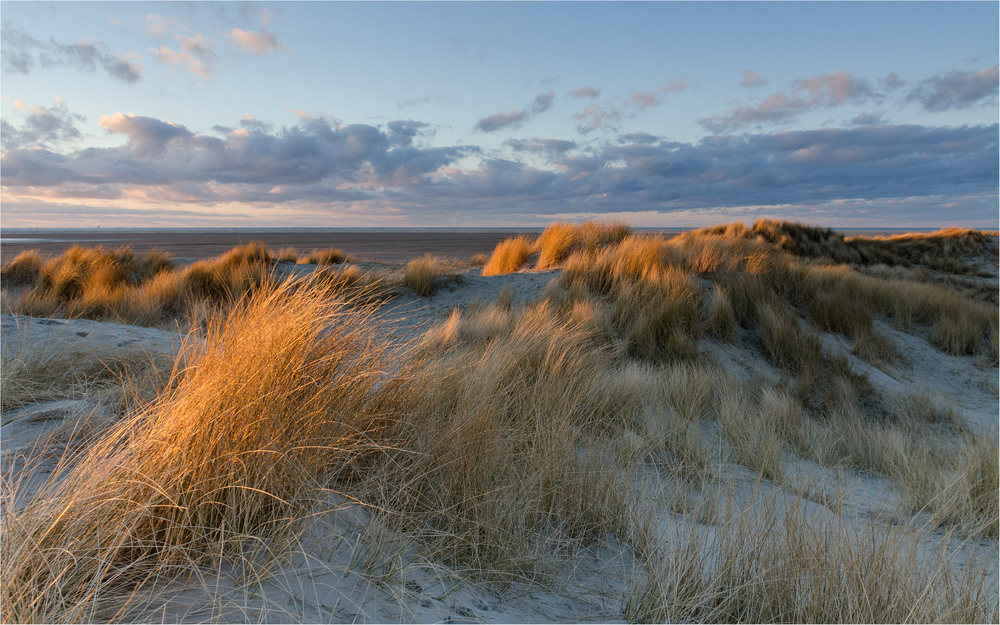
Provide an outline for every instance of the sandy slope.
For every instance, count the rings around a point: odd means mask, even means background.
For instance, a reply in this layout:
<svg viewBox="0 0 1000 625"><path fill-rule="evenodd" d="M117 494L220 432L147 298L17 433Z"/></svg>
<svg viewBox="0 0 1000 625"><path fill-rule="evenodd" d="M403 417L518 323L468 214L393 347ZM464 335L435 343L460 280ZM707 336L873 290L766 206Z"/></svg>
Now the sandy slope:
<svg viewBox="0 0 1000 625"><path fill-rule="evenodd" d="M646 574L629 549L610 538L568 555L557 576L544 585L514 584L501 592L470 583L462 573L422 558L419 546L381 526L362 508L332 493L289 552L275 559L262 554L255 569L217 571L168 584L136 606L135 619L181 621L354 622L467 622L620 621L626 594ZM859 471L833 470L787 453L785 483L780 486L761 481L752 471L726 462L718 470L735 506L770 499L782 506L798 506L814 524L842 528L894 522L899 497L886 479ZM855 370L863 371L876 386L889 395L917 387L954 405L981 436L998 436L998 369L966 356L949 356L935 349L921 332L906 333L880 323L878 328L894 340L907 361L897 367L876 368L850 355L850 347L840 336L824 335L825 350L847 354ZM445 320L454 308L495 300L502 289L509 288L516 303L534 301L559 271L527 272L483 278L477 269L463 269L427 299L405 294L391 301L376 317L399 342L413 340L432 324ZM167 332L80 320L62 321L3 316L3 350L26 346L59 352L88 353L97 357L120 349L176 354L181 337ZM42 402L5 412L2 419L2 458L5 474L17 476L29 455L38 454L37 442L103 409L97 401L68 399ZM697 511L698 492L680 498L666 484L653 461L634 476L635 497L661 500L660 538L668 542L691 525L686 515L673 511ZM706 339L701 343L702 352L742 378L780 376L758 352ZM974 554L983 570L997 584L997 540L966 542L954 566L961 567ZM702 424L703 444L724 446L714 423ZM44 462L23 483L26 496L45 475ZM960 541L940 530L929 535L927 541ZM710 550L717 527L701 523ZM49 463L62 448L49 449Z"/></svg>

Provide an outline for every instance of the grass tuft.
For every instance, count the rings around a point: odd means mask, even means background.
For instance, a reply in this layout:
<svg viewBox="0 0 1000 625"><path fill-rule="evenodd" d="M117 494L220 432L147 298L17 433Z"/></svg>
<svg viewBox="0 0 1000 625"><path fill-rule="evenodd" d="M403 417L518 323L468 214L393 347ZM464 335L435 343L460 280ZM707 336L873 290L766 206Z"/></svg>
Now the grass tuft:
<svg viewBox="0 0 1000 625"><path fill-rule="evenodd" d="M406 287L412 290L421 297L427 297L433 294L435 289L434 280L441 272L441 260L429 254L419 259L411 260L406 266L403 280Z"/></svg>
<svg viewBox="0 0 1000 625"><path fill-rule="evenodd" d="M531 252L531 246L527 238L523 234L515 237L506 239L497 245L489 259L483 267L482 275L487 276L504 274L516 272L527 260Z"/></svg>

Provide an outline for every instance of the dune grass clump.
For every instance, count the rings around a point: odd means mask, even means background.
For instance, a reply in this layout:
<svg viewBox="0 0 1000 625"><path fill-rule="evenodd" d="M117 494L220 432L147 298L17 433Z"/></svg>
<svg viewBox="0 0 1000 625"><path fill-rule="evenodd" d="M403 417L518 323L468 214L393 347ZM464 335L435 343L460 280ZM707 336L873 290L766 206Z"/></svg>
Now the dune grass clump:
<svg viewBox="0 0 1000 625"><path fill-rule="evenodd" d="M703 300L701 292L692 274L676 267L669 267L655 280L623 285L615 295L612 319L623 335L630 354L655 361L666 361L676 359L694 359L697 355L697 342L702 332L702 314Z"/></svg>
<svg viewBox="0 0 1000 625"><path fill-rule="evenodd" d="M198 261L186 268L183 273L183 285L185 290L193 296L219 302L237 300L247 293L264 285L269 281L272 275L272 264L275 260L275 254L261 242L254 241L234 248L214 259Z"/></svg>
<svg viewBox="0 0 1000 625"><path fill-rule="evenodd" d="M421 258L412 260L406 266L403 278L404 285L422 297L427 297L433 294L435 287L435 280L441 272L442 263L440 259L428 254Z"/></svg>
<svg viewBox="0 0 1000 625"><path fill-rule="evenodd" d="M730 238L756 239L771 244L796 256L831 260L838 263L859 266L918 266L959 275L976 275L980 272L969 260L992 247L995 255L997 246L990 244L990 236L996 236L995 232L951 227L928 233L910 233L887 236L861 236L847 237L831 229L809 226L794 222L759 219L748 229L741 222L736 226L718 226L702 230L703 233Z"/></svg>
<svg viewBox="0 0 1000 625"><path fill-rule="evenodd" d="M623 223L611 222L587 222L576 224L561 221L548 226L535 242L534 251L539 252L538 269L547 269L561 265L576 248L593 252L603 247L616 245L630 234L630 227Z"/></svg>
<svg viewBox="0 0 1000 625"><path fill-rule="evenodd" d="M0 277L5 287L31 286L35 285L42 270L43 262L37 250L28 250L20 253L12 260L0 267Z"/></svg>
<svg viewBox="0 0 1000 625"><path fill-rule="evenodd" d="M543 574L557 544L565 546L582 537L597 538L608 532L623 531L627 505L614 470L599 454L580 453L580 446L598 431L617 431L635 418L642 396L623 397L604 374L612 356L588 328L543 303L520 310L489 306L458 314L425 336L418 367L424 393L420 418L409 423L410 452L395 461L407 467L403 483L377 478L378 491L363 498L384 508L399 511L398 520L406 530L420 537L435 553L492 581L531 580Z"/></svg>
<svg viewBox="0 0 1000 625"><path fill-rule="evenodd" d="M88 248L73 246L60 256L41 262L36 252L22 253L5 267L12 282L26 287L10 294L6 306L13 313L34 316L53 316L61 314L67 317L83 317L93 319L153 324L161 318L160 309L162 302L136 297L137 290L154 281L161 281L173 271L173 262L167 254L155 249L145 254L136 254L128 247L109 250L102 247Z"/></svg>
<svg viewBox="0 0 1000 625"><path fill-rule="evenodd" d="M347 256L342 250L332 248L323 250L314 250L298 262L306 264L327 265L341 264L347 260Z"/></svg>
<svg viewBox="0 0 1000 625"><path fill-rule="evenodd" d="M175 370L172 388L144 409L132 414L22 509L12 509L12 494L5 488L2 542L2 619L7 622L61 622L111 619L129 595L180 567L191 570L224 560L241 561L247 549L263 549L292 529L331 480L347 480L379 450L378 443L395 424L399 380L385 380L386 348L373 342L364 322L345 307L304 289L292 291L286 286L243 301L225 320L214 320L203 343L189 345L190 367Z"/></svg>
<svg viewBox="0 0 1000 625"><path fill-rule="evenodd" d="M278 262L287 262L294 263L298 262L300 255L299 251L294 247L285 247L278 250L275 255L275 260Z"/></svg>
<svg viewBox="0 0 1000 625"><path fill-rule="evenodd" d="M522 267L527 260L531 253L531 245L527 237L523 235L506 239L497 245L489 259L483 267L482 275L487 276L513 273Z"/></svg>

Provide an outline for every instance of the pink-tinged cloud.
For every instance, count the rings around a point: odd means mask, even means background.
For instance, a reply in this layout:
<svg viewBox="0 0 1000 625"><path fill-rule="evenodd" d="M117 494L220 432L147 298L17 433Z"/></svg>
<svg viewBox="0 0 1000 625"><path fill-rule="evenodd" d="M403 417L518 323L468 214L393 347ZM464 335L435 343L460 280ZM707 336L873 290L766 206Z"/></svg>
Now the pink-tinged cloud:
<svg viewBox="0 0 1000 625"><path fill-rule="evenodd" d="M617 105L613 103L605 106L593 104L587 106L584 110L573 115L573 119L580 123L577 128L582 135L598 129L607 128L614 128L623 118L623 113Z"/></svg>
<svg viewBox="0 0 1000 625"><path fill-rule="evenodd" d="M246 31L235 27L231 30L229 35L237 44L242 51L260 55L279 49L285 49L285 45L279 42L275 34L270 31Z"/></svg>
<svg viewBox="0 0 1000 625"><path fill-rule="evenodd" d="M664 94L678 92L696 87L686 76L682 76L682 78L678 80L663 84L658 89L659 93Z"/></svg>
<svg viewBox="0 0 1000 625"><path fill-rule="evenodd" d="M727 132L758 124L769 123L786 123L811 110L836 107L849 103L860 103L873 99L883 99L884 95L875 90L870 81L857 78L843 71L794 81L791 90L774 93L756 105L738 107L723 115L700 119L699 124L708 130L715 132Z"/></svg>
<svg viewBox="0 0 1000 625"><path fill-rule="evenodd" d="M656 94L648 92L636 91L631 94L631 99L639 111L652 106L656 106L659 102Z"/></svg>
<svg viewBox="0 0 1000 625"><path fill-rule="evenodd" d="M206 79L209 75L208 68L191 54L174 50L163 44L160 49L151 49L156 59L166 66L190 73Z"/></svg>
<svg viewBox="0 0 1000 625"><path fill-rule="evenodd" d="M875 95L871 85L867 80L860 80L843 71L839 71L829 74L795 81L792 92L802 92L810 94L810 104L819 105L829 108L843 104L848 101L864 98Z"/></svg>
<svg viewBox="0 0 1000 625"><path fill-rule="evenodd" d="M145 16L146 30L151 34L157 37L164 37L168 29L178 29L183 27L182 23L178 19L163 16L158 14L150 14Z"/></svg>
<svg viewBox="0 0 1000 625"><path fill-rule="evenodd" d="M576 99L587 98L595 99L600 96L601 91L593 87L586 86L569 92L569 96Z"/></svg>
<svg viewBox="0 0 1000 625"><path fill-rule="evenodd" d="M627 99L617 96L610 101L603 105L591 104L582 111L575 113L572 118L578 122L577 130L583 135L598 129L616 128L623 119L635 117L639 112L662 103L662 95L683 91L695 87L687 77L663 84L653 92L638 90L633 91Z"/></svg>
<svg viewBox="0 0 1000 625"><path fill-rule="evenodd" d="M768 81L761 76L757 72L750 70L745 70L743 78L739 84L740 86L749 88L766 85Z"/></svg>

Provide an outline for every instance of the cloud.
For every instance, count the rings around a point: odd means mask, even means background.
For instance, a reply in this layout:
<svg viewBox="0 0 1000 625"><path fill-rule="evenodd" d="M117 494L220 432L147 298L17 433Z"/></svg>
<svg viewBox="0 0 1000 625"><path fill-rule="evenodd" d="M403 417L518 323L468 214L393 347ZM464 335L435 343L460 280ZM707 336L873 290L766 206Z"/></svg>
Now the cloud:
<svg viewBox="0 0 1000 625"><path fill-rule="evenodd" d="M479 120L473 128L482 132L494 132L506 128L516 128L521 126L531 119L549 109L555 97L555 92L551 90L538 96L522 110L516 109L506 113L497 113Z"/></svg>
<svg viewBox="0 0 1000 625"><path fill-rule="evenodd" d="M893 91L905 86L905 81L900 78L895 72L891 72L883 78L879 80L879 84L882 89L886 91Z"/></svg>
<svg viewBox="0 0 1000 625"><path fill-rule="evenodd" d="M832 73L794 81L791 89L770 95L757 105L738 107L723 115L699 119L698 123L704 128L713 132L729 132L753 125L787 123L811 110L836 107L848 103L862 103L872 99L880 99L885 97L873 87L870 81L857 78L843 70Z"/></svg>
<svg viewBox="0 0 1000 625"><path fill-rule="evenodd" d="M180 45L180 51L174 50L165 45L158 49L151 50L155 57L166 66L173 67L206 79L210 77L212 67L216 57L209 41L201 33L190 37L179 35L174 36Z"/></svg>
<svg viewBox="0 0 1000 625"><path fill-rule="evenodd" d="M445 98L440 95L428 95L426 96L419 96L402 100L396 103L396 107L400 109L408 107L418 106L422 104L437 103L444 102Z"/></svg>
<svg viewBox="0 0 1000 625"><path fill-rule="evenodd" d="M550 155L556 155L565 153L576 148L577 144L572 141L553 139L547 139L535 137L530 141L511 139L503 143L516 152L521 152L540 153Z"/></svg>
<svg viewBox="0 0 1000 625"><path fill-rule="evenodd" d="M569 92L569 96L577 99L588 98L594 99L600 96L601 90L593 87L586 86Z"/></svg>
<svg viewBox="0 0 1000 625"><path fill-rule="evenodd" d="M150 14L145 16L146 31L155 36L160 38L164 37L168 29L178 29L184 26L178 19L163 16L158 14Z"/></svg>
<svg viewBox="0 0 1000 625"><path fill-rule="evenodd" d="M426 123L412 120L396 120L388 123L386 126L389 131L388 137L391 144L401 146L411 146L413 142L414 137L434 134L430 129L430 125Z"/></svg>
<svg viewBox="0 0 1000 625"><path fill-rule="evenodd" d="M320 116L306 118L294 126L276 130L248 115L240 120L239 128L215 127L216 132L227 130L224 138L196 133L182 125L144 116L121 112L100 117L98 124L109 132L125 136L125 145L112 148L89 148L71 154L39 149L12 149L4 152L0 175L5 188L47 188L49 192L79 197L100 188L103 194L117 193L202 202L235 200L276 202L310 199L365 198L375 189L387 186L402 188L415 184L411 179L434 172L467 155L478 153L478 147L415 147L413 138L428 133L428 124L411 120L391 121L385 129L362 124L342 125Z"/></svg>
<svg viewBox="0 0 1000 625"><path fill-rule="evenodd" d="M501 222L523 214L539 220L551 215L642 212L687 214L705 210L724 216L729 208L748 215L762 207L823 207L826 216L835 216L838 203L857 211L884 211L882 222L906 223L909 209L924 211L937 203L937 222L956 214L990 223L996 219L999 125L952 127L874 124L816 130L709 136L695 143L672 142L646 133L625 134L583 144L555 139L510 139L505 146L533 156L529 163L488 156L476 146L429 146L432 127L418 120L395 120L383 126L341 123L321 115L304 116L294 126L273 127L250 116L215 128L217 134L202 134L181 124L133 114L118 113L99 118L100 127L123 138L123 145L72 151L54 141L47 145L19 145L3 151L0 174L5 199L41 198L51 202L77 198L155 205L242 203L262 207L308 206L334 212L347 205L364 217L384 209L419 220L445 214L461 214L470 224L486 218ZM24 115L41 114L34 107L24 107Z"/></svg>
<svg viewBox="0 0 1000 625"><path fill-rule="evenodd" d="M628 133L620 135L618 138L619 143L649 144L659 142L659 138L653 135L642 132L637 133Z"/></svg>
<svg viewBox="0 0 1000 625"><path fill-rule="evenodd" d="M59 44L53 38L48 42L43 42L4 23L0 32L0 53L3 71L27 75L34 71L36 66L43 69L62 68L71 68L79 71L96 72L101 69L112 78L128 85L141 80L144 69L136 54L112 54L100 40L85 41L71 44Z"/></svg>
<svg viewBox="0 0 1000 625"><path fill-rule="evenodd" d="M864 126L881 125L886 123L886 120L879 114L861 113L853 118L848 124L852 126Z"/></svg>
<svg viewBox="0 0 1000 625"><path fill-rule="evenodd" d="M230 31L229 36L239 47L241 51L248 52L253 54L260 55L276 50L287 48L284 44L279 42L273 31L261 30L263 31L247 31L235 27Z"/></svg>
<svg viewBox="0 0 1000 625"><path fill-rule="evenodd" d="M30 111L19 129L6 120L0 121L0 142L4 150L11 149L35 147L50 147L82 138L81 132L76 128L75 123L87 121L84 116L70 111L62 99L57 98L54 106L49 108L39 105L29 106L16 99L14 105L16 111Z"/></svg>
<svg viewBox="0 0 1000 625"><path fill-rule="evenodd" d="M739 84L740 86L749 88L762 86L767 84L769 82L757 73L751 70L745 70L743 78Z"/></svg>
<svg viewBox="0 0 1000 625"><path fill-rule="evenodd" d="M578 112L573 115L573 119L580 122L576 129L582 134L585 134L601 128L615 128L619 122L623 119L624 115L621 109L616 103L602 106L594 104L589 105L582 111Z"/></svg>
<svg viewBox="0 0 1000 625"><path fill-rule="evenodd" d="M577 130L582 134L586 134L595 130L605 128L615 129L624 118L633 118L638 113L648 108L662 104L662 95L693 89L694 85L686 76L681 79L663 84L654 91L634 90L627 99L617 96L610 101L603 105L590 104L584 110L574 114L572 118L578 122Z"/></svg>
<svg viewBox="0 0 1000 625"><path fill-rule="evenodd" d="M125 114L120 112L113 115L102 115L98 121L98 125L111 133L125 134L129 138L128 149L138 157L147 157L161 155L172 140L179 139L185 140L195 136L183 126L169 122L164 122L154 118L137 116L131 113Z"/></svg>
<svg viewBox="0 0 1000 625"><path fill-rule="evenodd" d="M946 74L938 74L919 82L906 98L906 102L916 102L922 105L925 110L936 112L980 106L996 106L999 82L998 65L976 72L951 71Z"/></svg>

